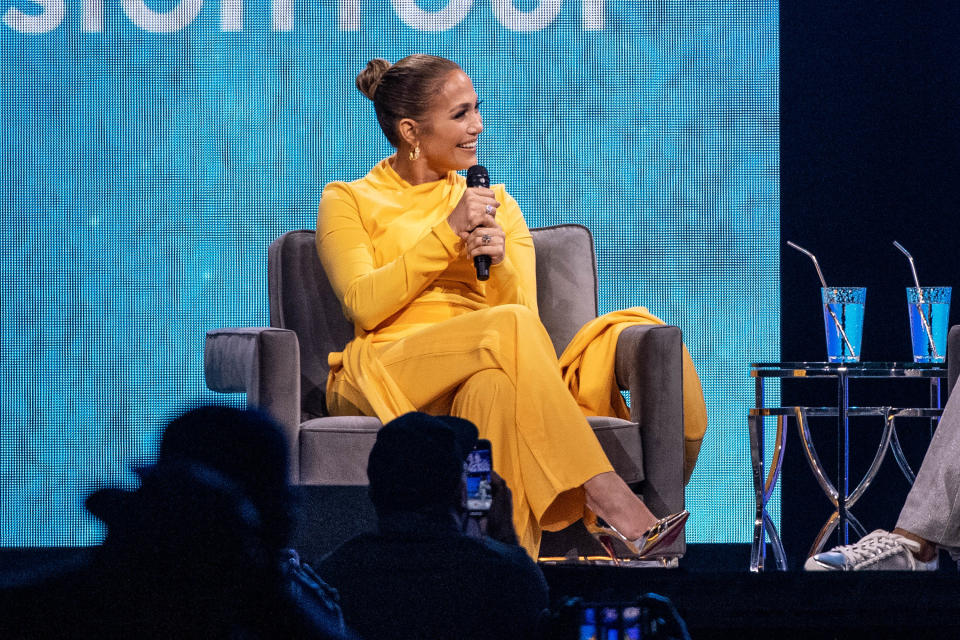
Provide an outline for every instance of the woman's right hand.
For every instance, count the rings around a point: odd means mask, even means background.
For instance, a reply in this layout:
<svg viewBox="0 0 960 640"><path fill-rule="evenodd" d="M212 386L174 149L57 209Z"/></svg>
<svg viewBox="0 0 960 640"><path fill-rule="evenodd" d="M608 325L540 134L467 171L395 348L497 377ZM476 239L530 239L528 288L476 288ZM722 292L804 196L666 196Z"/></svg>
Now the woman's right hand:
<svg viewBox="0 0 960 640"><path fill-rule="evenodd" d="M493 191L484 187L469 187L448 217L447 221L451 228L465 242L472 230L479 226L486 227L494 226L495 211L501 205L496 199Z"/></svg>

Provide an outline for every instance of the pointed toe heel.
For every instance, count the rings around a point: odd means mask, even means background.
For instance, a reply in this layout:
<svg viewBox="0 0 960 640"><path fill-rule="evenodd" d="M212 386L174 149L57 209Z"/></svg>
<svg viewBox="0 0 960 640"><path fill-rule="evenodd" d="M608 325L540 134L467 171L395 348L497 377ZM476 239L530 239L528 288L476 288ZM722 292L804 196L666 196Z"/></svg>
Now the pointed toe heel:
<svg viewBox="0 0 960 640"><path fill-rule="evenodd" d="M656 550L670 545L682 535L685 529L685 525L690 515L689 511L685 510L678 513L667 516L661 519L643 536L634 543L639 545L638 556L643 557L653 554Z"/></svg>
<svg viewBox="0 0 960 640"><path fill-rule="evenodd" d="M634 540L628 539L613 527L598 517L593 521L585 522L588 531L603 548L615 563L619 565L619 560L629 557L640 559L646 558L652 555L658 550L668 546L680 537L685 528L685 524L690 514L686 509L678 513L667 516L657 521L645 534ZM618 547L626 548L626 553L619 551Z"/></svg>

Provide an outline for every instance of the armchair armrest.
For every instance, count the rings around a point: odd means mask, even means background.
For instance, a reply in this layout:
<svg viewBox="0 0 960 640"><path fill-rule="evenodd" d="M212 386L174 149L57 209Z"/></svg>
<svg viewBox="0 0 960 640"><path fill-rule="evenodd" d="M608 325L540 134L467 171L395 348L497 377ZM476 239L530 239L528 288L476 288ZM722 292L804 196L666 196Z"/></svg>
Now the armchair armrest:
<svg viewBox="0 0 960 640"><path fill-rule="evenodd" d="M204 372L207 388L219 392L243 392L247 394L247 405L265 412L281 425L288 442L289 464L292 483L299 477L299 432L301 400L300 395L300 359L298 338L292 330L258 327L219 329L207 332L205 341Z"/></svg>
<svg viewBox="0 0 960 640"><path fill-rule="evenodd" d="M954 325L949 329L947 344L947 359L948 375L947 392L944 397L947 398L952 391L960 375L960 325Z"/></svg>
<svg viewBox="0 0 960 640"><path fill-rule="evenodd" d="M683 459L684 453L682 359L682 332L678 327L667 325L639 325L626 328L620 335L617 346L615 368L617 381L621 389L629 390L631 397L631 420L639 424L644 458L643 462L645 477L642 494L646 505L659 517L681 511L684 507ZM683 554L685 543L681 540L676 543L678 552Z"/></svg>

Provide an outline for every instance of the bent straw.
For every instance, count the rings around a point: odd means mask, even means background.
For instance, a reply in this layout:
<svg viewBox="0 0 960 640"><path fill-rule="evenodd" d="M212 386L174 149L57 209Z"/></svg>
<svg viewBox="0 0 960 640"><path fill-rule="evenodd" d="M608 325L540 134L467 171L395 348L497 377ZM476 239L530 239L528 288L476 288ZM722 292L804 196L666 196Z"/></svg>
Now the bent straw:
<svg viewBox="0 0 960 640"><path fill-rule="evenodd" d="M922 325L927 335L929 344L934 357L938 359L940 357L937 351L931 329L922 308L924 301L913 257L899 242L893 240L893 245L907 257L913 277L918 301L915 305L921 320Z"/></svg>
<svg viewBox="0 0 960 640"><path fill-rule="evenodd" d="M852 357L856 357L856 353L835 313L828 303L824 303L824 308L832 318ZM828 289L825 279L820 268L816 257L809 251L791 241L787 241L787 245L795 249L808 256L812 261L815 267L823 288Z"/></svg>

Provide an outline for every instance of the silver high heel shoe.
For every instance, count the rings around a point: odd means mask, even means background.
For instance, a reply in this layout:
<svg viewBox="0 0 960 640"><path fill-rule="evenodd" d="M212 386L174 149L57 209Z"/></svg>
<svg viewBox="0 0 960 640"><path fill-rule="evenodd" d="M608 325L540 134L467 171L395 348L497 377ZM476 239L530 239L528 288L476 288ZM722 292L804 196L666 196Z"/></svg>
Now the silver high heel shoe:
<svg viewBox="0 0 960 640"><path fill-rule="evenodd" d="M591 522L585 521L585 525L588 531L607 552L616 565L620 565L619 560L628 556L637 559L641 559L651 556L657 550L667 546L676 540L684 530L686 521L689 517L689 511L685 510L660 519L645 534L631 541L613 527L598 517ZM616 548L617 543L626 548L627 553L618 552Z"/></svg>

